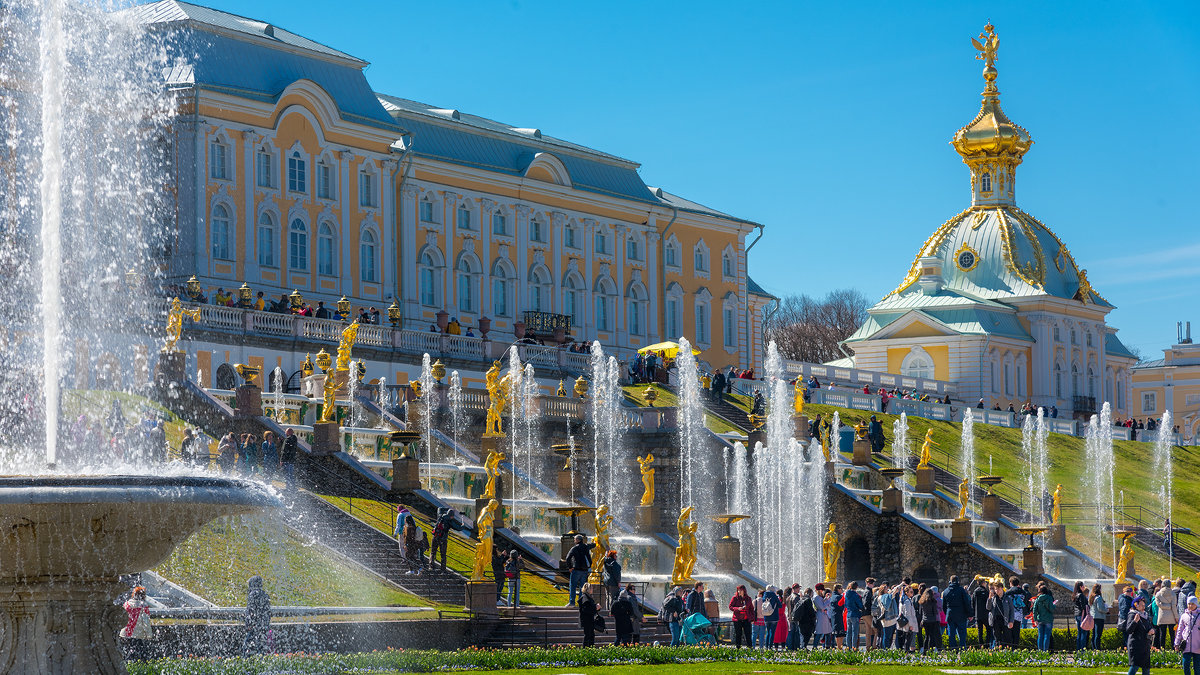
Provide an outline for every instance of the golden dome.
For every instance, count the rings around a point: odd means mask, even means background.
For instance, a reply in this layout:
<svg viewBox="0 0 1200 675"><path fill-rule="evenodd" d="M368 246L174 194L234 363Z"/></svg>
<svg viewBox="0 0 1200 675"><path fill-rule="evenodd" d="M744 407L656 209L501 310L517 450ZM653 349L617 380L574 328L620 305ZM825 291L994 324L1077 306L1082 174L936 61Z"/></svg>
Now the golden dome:
<svg viewBox="0 0 1200 675"><path fill-rule="evenodd" d="M993 158L1015 159L1017 163L1034 142L1027 130L1011 121L1002 110L995 81L997 74L994 64L999 41L990 22L978 39L972 38L972 42L979 52L975 57L986 62L983 74L986 84L980 110L974 119L955 133L951 143L965 161Z"/></svg>

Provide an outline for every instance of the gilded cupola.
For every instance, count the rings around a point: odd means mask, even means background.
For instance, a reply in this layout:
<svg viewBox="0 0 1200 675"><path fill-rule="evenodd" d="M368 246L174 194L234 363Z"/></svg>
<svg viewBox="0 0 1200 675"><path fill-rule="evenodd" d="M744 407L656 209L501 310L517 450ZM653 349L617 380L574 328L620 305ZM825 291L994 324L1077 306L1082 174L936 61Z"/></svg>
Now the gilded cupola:
<svg viewBox="0 0 1200 675"><path fill-rule="evenodd" d="M990 22L978 38L972 38L972 43L978 51L976 58L985 61L983 76L985 83L980 110L973 120L955 133L951 143L971 170L973 206L1015 205L1015 170L1033 143L1028 131L1010 120L1002 109L998 89L995 83L997 76L995 64L999 40Z"/></svg>

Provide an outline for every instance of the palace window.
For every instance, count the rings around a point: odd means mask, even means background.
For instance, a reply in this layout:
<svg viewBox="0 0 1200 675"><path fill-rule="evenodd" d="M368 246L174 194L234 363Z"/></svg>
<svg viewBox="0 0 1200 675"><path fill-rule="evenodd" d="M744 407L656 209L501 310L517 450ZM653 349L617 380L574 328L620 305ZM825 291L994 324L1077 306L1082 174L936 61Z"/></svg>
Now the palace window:
<svg viewBox="0 0 1200 675"><path fill-rule="evenodd" d="M457 224L460 229L468 230L472 229L471 216L471 211L465 204L459 206L457 209Z"/></svg>
<svg viewBox="0 0 1200 675"><path fill-rule="evenodd" d="M373 283L377 281L377 269L376 237L372 230L368 230L363 231L360 243L360 275L362 281Z"/></svg>
<svg viewBox="0 0 1200 675"><path fill-rule="evenodd" d="M612 298L615 294L611 282L607 279L603 279L596 285L595 304L595 322L596 330L606 332L610 330L610 313Z"/></svg>
<svg viewBox="0 0 1200 675"><path fill-rule="evenodd" d="M440 279L440 273L441 261L432 251L427 249L422 255L419 262L419 292L421 304L430 307L438 307L441 296Z"/></svg>
<svg viewBox="0 0 1200 675"><path fill-rule="evenodd" d="M1093 337L1091 332L1086 332L1085 337L1086 345L1089 347L1093 346Z"/></svg>
<svg viewBox="0 0 1200 675"><path fill-rule="evenodd" d="M550 311L550 304L551 286L548 274L540 267L535 267L530 272L528 280L530 285L529 289L530 309L539 312Z"/></svg>
<svg viewBox="0 0 1200 675"><path fill-rule="evenodd" d="M277 266L275 254L277 247L276 227L270 214L262 213L259 218L257 229L257 242L258 250L257 255L259 266L272 267Z"/></svg>
<svg viewBox="0 0 1200 675"><path fill-rule="evenodd" d="M359 200L360 206L367 207L376 207L374 183L374 174L362 170L359 174Z"/></svg>
<svg viewBox="0 0 1200 675"><path fill-rule="evenodd" d="M477 273L469 257L465 255L459 258L457 269L457 288L458 298L457 305L460 313L471 313L475 311L476 300L475 283Z"/></svg>
<svg viewBox="0 0 1200 675"><path fill-rule="evenodd" d="M212 258L223 260L232 260L230 253L230 220L228 210L222 205L216 205L213 210L211 225L212 241Z"/></svg>
<svg viewBox="0 0 1200 675"><path fill-rule="evenodd" d="M305 193L307 184L306 177L306 163L298 151L293 151L292 155L288 159L288 191L293 192Z"/></svg>
<svg viewBox="0 0 1200 675"><path fill-rule="evenodd" d="M317 165L317 187L318 197L324 199L332 199L334 191L333 186L333 167L326 163L322 162Z"/></svg>
<svg viewBox="0 0 1200 675"><path fill-rule="evenodd" d="M594 245L595 253L602 254L608 254L607 237L604 231L597 229L594 235Z"/></svg>
<svg viewBox="0 0 1200 675"><path fill-rule="evenodd" d="M673 340L680 337L680 300L677 298L668 298L665 305L666 333L667 337Z"/></svg>
<svg viewBox="0 0 1200 675"><path fill-rule="evenodd" d="M1063 368L1061 363L1057 363L1055 366L1054 376L1055 396L1060 399L1063 397Z"/></svg>
<svg viewBox="0 0 1200 675"><path fill-rule="evenodd" d="M736 347L736 321L734 308L729 307L725 307L722 311L723 342L725 347L730 348Z"/></svg>
<svg viewBox="0 0 1200 675"><path fill-rule="evenodd" d="M256 183L259 187L270 188L274 186L273 155L264 149L260 149L256 154Z"/></svg>
<svg viewBox="0 0 1200 675"><path fill-rule="evenodd" d="M435 218L434 203L427 197L420 199L419 206L419 219L423 222L433 223L436 222Z"/></svg>
<svg viewBox="0 0 1200 675"><path fill-rule="evenodd" d="M678 268L680 265L680 254L678 241L673 238L668 240L664 248L664 263L666 267Z"/></svg>
<svg viewBox="0 0 1200 675"><path fill-rule="evenodd" d="M627 240L627 258L630 260L640 260L640 252L638 243L631 235Z"/></svg>
<svg viewBox="0 0 1200 675"><path fill-rule="evenodd" d="M566 247L574 249L578 249L577 234L577 227L569 225L564 229L564 242Z"/></svg>
<svg viewBox="0 0 1200 675"><path fill-rule="evenodd" d="M214 179L223 180L228 179L227 146L217 141L213 141L210 145L210 177Z"/></svg>
<svg viewBox="0 0 1200 675"><path fill-rule="evenodd" d="M504 236L508 236L507 221L505 216L501 211L497 211L492 214L492 224L493 234Z"/></svg>
<svg viewBox="0 0 1200 675"><path fill-rule="evenodd" d="M1157 408L1156 392L1143 392L1142 397L1142 413L1152 413L1156 412Z"/></svg>
<svg viewBox="0 0 1200 675"><path fill-rule="evenodd" d="M336 241L333 229L328 222L322 222L318 230L318 273L325 276L336 276Z"/></svg>
<svg viewBox="0 0 1200 675"><path fill-rule="evenodd" d="M932 359L927 352L918 347L912 349L902 362L901 367L902 374L907 377L930 379L934 378L934 365Z"/></svg>
<svg viewBox="0 0 1200 675"><path fill-rule="evenodd" d="M724 278L731 278L735 277L733 259L728 253L722 254L722 274Z"/></svg>
<svg viewBox="0 0 1200 675"><path fill-rule="evenodd" d="M695 272L708 272L708 258L706 250L702 244L698 244L694 250L694 258L693 263Z"/></svg>
<svg viewBox="0 0 1200 675"><path fill-rule="evenodd" d="M306 225L299 219L292 219L289 229L288 252L289 250L288 265L291 270L298 271L306 271L308 267L308 237Z"/></svg>
<svg viewBox="0 0 1200 675"><path fill-rule="evenodd" d="M990 173L986 172L982 174L980 181L980 187L982 192L992 192L992 181Z"/></svg>
<svg viewBox="0 0 1200 675"><path fill-rule="evenodd" d="M532 218L529 223L529 237L531 241L538 242L545 242L544 238L545 234L543 224L536 218Z"/></svg>
<svg viewBox="0 0 1200 675"><path fill-rule="evenodd" d="M643 335L645 331L644 310L646 306L646 294L640 284L636 283L629 288L627 296L627 314L626 321L629 334L637 336Z"/></svg>
<svg viewBox="0 0 1200 675"><path fill-rule="evenodd" d="M698 344L708 345L709 341L709 306L707 302L701 301L697 301L695 308L695 337Z"/></svg>
<svg viewBox="0 0 1200 675"><path fill-rule="evenodd" d="M582 284L573 273L566 278L563 287L563 314L570 317L572 326L577 326L581 325L580 314L581 304Z"/></svg>

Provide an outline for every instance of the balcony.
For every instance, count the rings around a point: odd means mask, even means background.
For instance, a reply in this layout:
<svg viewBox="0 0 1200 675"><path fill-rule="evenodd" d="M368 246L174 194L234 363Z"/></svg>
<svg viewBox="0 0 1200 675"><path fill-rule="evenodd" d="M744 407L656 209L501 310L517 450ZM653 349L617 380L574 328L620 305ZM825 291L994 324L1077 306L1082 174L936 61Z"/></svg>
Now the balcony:
<svg viewBox="0 0 1200 675"><path fill-rule="evenodd" d="M567 315L533 311L524 311L522 320L525 325L526 334L538 337L553 337L556 331L560 329L566 334L570 334L571 324L571 317Z"/></svg>
<svg viewBox="0 0 1200 675"><path fill-rule="evenodd" d="M1073 397L1073 408L1076 413L1089 413L1089 414L1097 412L1096 399L1090 396L1079 396L1077 395Z"/></svg>

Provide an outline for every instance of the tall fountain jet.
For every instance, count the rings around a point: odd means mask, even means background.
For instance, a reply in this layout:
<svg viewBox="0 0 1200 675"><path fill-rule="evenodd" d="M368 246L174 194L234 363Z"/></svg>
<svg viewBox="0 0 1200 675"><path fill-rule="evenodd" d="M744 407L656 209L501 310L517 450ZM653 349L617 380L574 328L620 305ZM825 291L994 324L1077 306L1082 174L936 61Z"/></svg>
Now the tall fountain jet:
<svg viewBox="0 0 1200 675"><path fill-rule="evenodd" d="M90 3L61 0L13 0L0 6L0 144L0 178L6 186L0 198L0 360L6 367L0 378L0 630L0 672L22 674L125 673L116 637L123 612L112 602L122 589L118 576L150 569L168 556L175 544L215 517L251 512L279 502L261 485L212 476L144 475L145 469L71 441L63 435L62 407L83 400L63 385L86 389L101 357L128 359L139 345L154 353L163 342L140 327L162 321L157 314L141 315L148 305L142 286L125 282L140 275L154 285L178 283L181 279L154 279L152 273L163 268L165 251L190 260L195 243L185 243L187 256L167 248L179 244L166 234L174 229L167 159L174 134L169 125L177 105L163 81L170 46L142 32L128 13L106 14ZM15 330L35 339L12 340ZM139 453L123 452L133 462Z"/></svg>

